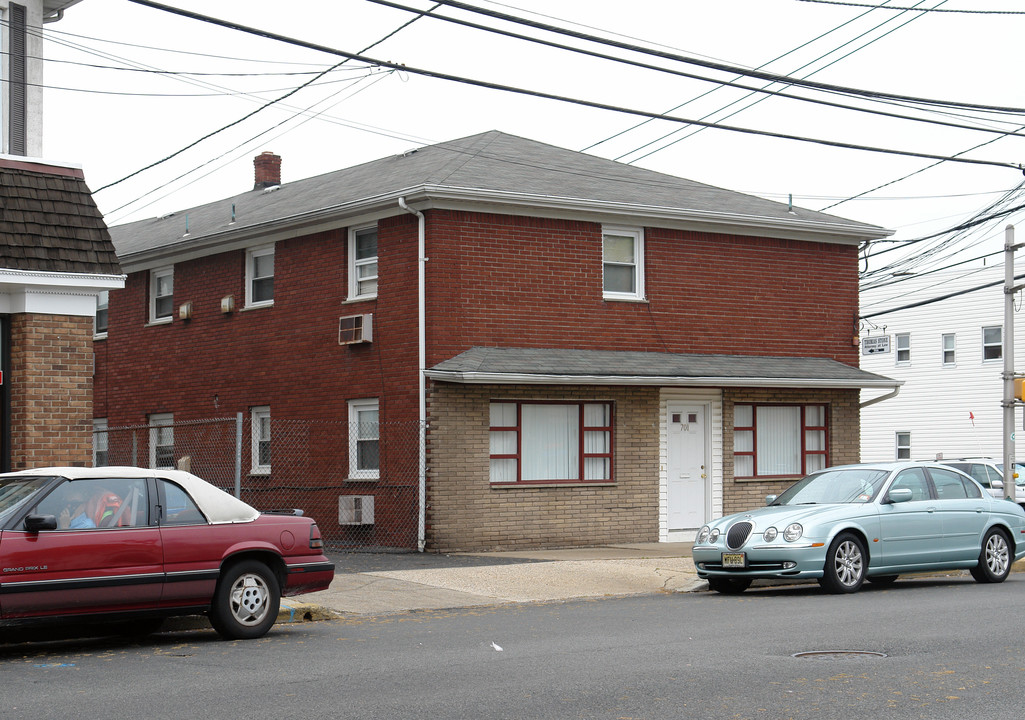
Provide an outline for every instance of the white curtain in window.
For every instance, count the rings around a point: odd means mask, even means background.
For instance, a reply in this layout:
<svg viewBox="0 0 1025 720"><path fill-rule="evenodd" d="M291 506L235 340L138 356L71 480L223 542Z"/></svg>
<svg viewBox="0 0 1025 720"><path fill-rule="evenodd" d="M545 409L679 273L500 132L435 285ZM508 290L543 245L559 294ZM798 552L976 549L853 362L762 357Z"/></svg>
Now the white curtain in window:
<svg viewBox="0 0 1025 720"><path fill-rule="evenodd" d="M774 475L801 474L801 429L800 408L795 406L783 407L762 406L757 408L757 454L759 475Z"/></svg>
<svg viewBox="0 0 1025 720"><path fill-rule="evenodd" d="M575 405L523 405L521 409L522 419L522 458L521 479L525 481L532 480L564 480L577 479L579 472L579 408Z"/></svg>
<svg viewBox="0 0 1025 720"><path fill-rule="evenodd" d="M753 410L753 406L749 405L736 405L734 409L734 427L754 427Z"/></svg>
<svg viewBox="0 0 1025 720"><path fill-rule="evenodd" d="M516 482L517 460L509 458L493 458L490 462L490 481L495 483L504 482Z"/></svg>

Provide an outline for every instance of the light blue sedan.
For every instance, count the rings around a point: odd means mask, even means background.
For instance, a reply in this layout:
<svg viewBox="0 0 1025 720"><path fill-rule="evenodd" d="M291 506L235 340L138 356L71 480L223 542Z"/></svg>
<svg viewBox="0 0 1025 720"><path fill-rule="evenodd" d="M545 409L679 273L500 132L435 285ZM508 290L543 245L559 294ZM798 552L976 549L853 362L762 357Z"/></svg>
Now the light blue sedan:
<svg viewBox="0 0 1025 720"><path fill-rule="evenodd" d="M1000 583L1008 576L1012 563L1025 556L1025 510L1012 501L991 497L971 476L939 463L897 462L832 467L799 480L778 497L768 496L768 507L723 517L699 529L692 552L698 576L708 581L710 589L723 593L741 593L757 578L814 579L829 593L856 592L864 582L891 583L901 574L967 568L979 583Z"/></svg>

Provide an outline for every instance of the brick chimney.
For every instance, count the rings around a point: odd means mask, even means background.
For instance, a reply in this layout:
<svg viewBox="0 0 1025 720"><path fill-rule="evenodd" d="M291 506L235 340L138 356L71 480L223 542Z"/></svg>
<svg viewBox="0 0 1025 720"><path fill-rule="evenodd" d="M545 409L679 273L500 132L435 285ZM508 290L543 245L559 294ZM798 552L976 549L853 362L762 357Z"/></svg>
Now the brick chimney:
<svg viewBox="0 0 1025 720"><path fill-rule="evenodd" d="M259 190L270 187L281 185L281 175L280 171L281 161L281 157L269 151L265 151L254 158L255 180L254 190Z"/></svg>

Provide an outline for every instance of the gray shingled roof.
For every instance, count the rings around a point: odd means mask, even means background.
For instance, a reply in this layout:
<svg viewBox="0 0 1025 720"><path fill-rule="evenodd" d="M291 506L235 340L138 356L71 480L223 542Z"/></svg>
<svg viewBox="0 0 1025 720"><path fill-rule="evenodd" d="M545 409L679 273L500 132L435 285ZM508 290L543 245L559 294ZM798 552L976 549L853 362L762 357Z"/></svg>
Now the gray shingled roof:
<svg viewBox="0 0 1025 720"><path fill-rule="evenodd" d="M902 382L823 358L658 353L654 352L521 348L474 347L427 370L427 375L436 380L464 383L623 384L697 386L798 387L841 388L894 388Z"/></svg>
<svg viewBox="0 0 1025 720"><path fill-rule="evenodd" d="M105 223L80 172L66 168L56 168L53 173L28 169L26 163L16 161L0 165L0 267L17 270L107 275L121 275L121 269Z"/></svg>
<svg viewBox="0 0 1025 720"><path fill-rule="evenodd" d="M530 204L531 199L557 207L585 207L599 203L624 208L658 208L663 215L684 217L737 218L755 225L766 222L804 232L814 229L863 239L883 237L891 233L885 229L787 205L495 131L491 131L282 185L272 190L255 190L166 216L110 228L121 259L177 245L184 251L224 234L225 239L248 230L294 222L335 209L353 214L385 200L394 207L394 198L422 193L476 195L492 201L514 195Z"/></svg>

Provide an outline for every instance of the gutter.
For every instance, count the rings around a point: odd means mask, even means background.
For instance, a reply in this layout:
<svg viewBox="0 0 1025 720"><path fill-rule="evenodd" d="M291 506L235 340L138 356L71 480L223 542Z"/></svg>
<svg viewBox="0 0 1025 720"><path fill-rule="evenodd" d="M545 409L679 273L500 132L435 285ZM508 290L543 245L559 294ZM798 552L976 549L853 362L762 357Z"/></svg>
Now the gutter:
<svg viewBox="0 0 1025 720"><path fill-rule="evenodd" d="M425 264L427 260L425 253L425 217L423 213L408 206L403 195L396 200L401 209L418 217L417 269L418 297L417 303L418 325L418 383L419 421L418 514L418 551L423 552L425 548L426 474L426 368L425 311Z"/></svg>
<svg viewBox="0 0 1025 720"><path fill-rule="evenodd" d="M900 385L896 385L890 393L860 403L859 409L862 409L880 402L891 399L897 396L900 391Z"/></svg>

